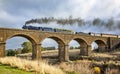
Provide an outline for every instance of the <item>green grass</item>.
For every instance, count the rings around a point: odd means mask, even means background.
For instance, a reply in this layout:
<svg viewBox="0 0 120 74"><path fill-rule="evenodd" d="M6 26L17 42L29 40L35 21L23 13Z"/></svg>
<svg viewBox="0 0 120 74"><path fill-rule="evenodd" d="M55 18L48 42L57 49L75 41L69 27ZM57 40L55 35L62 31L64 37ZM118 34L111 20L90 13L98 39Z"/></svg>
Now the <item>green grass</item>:
<svg viewBox="0 0 120 74"><path fill-rule="evenodd" d="M75 71L71 71L71 72L68 71L65 73L70 74L80 74L80 73Z"/></svg>
<svg viewBox="0 0 120 74"><path fill-rule="evenodd" d="M19 70L19 69L8 66L0 64L0 74L34 74L32 72L28 72L21 70Z"/></svg>

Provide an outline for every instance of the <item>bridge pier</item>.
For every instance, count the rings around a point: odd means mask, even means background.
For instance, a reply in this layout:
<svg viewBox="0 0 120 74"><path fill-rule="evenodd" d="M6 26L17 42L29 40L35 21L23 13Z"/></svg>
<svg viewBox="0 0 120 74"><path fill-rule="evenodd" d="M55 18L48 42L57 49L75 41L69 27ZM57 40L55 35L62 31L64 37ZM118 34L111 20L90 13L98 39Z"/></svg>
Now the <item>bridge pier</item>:
<svg viewBox="0 0 120 74"><path fill-rule="evenodd" d="M92 50L92 46L91 45L87 45L87 56L89 56L90 55Z"/></svg>
<svg viewBox="0 0 120 74"><path fill-rule="evenodd" d="M65 45L65 50L64 54L65 52L65 58L64 56L65 60L63 61L69 61L69 45Z"/></svg>
<svg viewBox="0 0 120 74"><path fill-rule="evenodd" d="M5 57L5 44L7 43L3 42L0 42L0 57Z"/></svg>
<svg viewBox="0 0 120 74"><path fill-rule="evenodd" d="M69 61L69 54L68 49L68 45L59 45L59 61L61 62L65 61Z"/></svg>
<svg viewBox="0 0 120 74"><path fill-rule="evenodd" d="M107 51L107 47L105 46L99 46L98 48L99 52L106 52Z"/></svg>
<svg viewBox="0 0 120 74"><path fill-rule="evenodd" d="M59 44L58 49L59 52L58 57L60 62L64 61L64 53L63 55L64 51L64 46Z"/></svg>
<svg viewBox="0 0 120 74"><path fill-rule="evenodd" d="M89 56L91 52L91 47L92 49L91 45L86 45L88 46L84 46L80 47L80 55L87 56Z"/></svg>
<svg viewBox="0 0 120 74"><path fill-rule="evenodd" d="M35 44L33 45L32 54L32 59L34 60L38 59L41 60L41 44Z"/></svg>
<svg viewBox="0 0 120 74"><path fill-rule="evenodd" d="M87 48L86 46L81 46L80 49L80 55L86 56Z"/></svg>

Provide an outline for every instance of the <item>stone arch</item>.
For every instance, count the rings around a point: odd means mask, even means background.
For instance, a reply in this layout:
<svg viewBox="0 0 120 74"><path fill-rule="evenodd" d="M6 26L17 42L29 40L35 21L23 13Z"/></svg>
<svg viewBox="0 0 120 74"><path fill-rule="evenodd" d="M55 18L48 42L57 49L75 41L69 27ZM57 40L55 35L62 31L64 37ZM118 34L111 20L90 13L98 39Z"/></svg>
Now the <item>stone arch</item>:
<svg viewBox="0 0 120 74"><path fill-rule="evenodd" d="M16 37L16 36L25 38L29 40L32 44L32 59L36 59L37 57L37 49L36 44L37 46L37 41L34 40L34 38L28 35L24 34L13 34L15 35L8 36L5 41L6 41L11 38Z"/></svg>
<svg viewBox="0 0 120 74"><path fill-rule="evenodd" d="M46 37L42 37L40 40L41 43L44 39L49 38L53 39L54 40L59 43L60 42L64 43L65 45L64 39L61 38L57 36L44 36Z"/></svg>
<svg viewBox="0 0 120 74"><path fill-rule="evenodd" d="M34 40L35 39L30 36L25 34L15 34L13 35L8 37L6 40L11 38L14 37L18 36L23 37L29 40L34 44L38 42Z"/></svg>
<svg viewBox="0 0 120 74"><path fill-rule="evenodd" d="M102 40L96 40L93 42L95 42L99 45L105 45L106 47L106 43Z"/></svg>
<svg viewBox="0 0 120 74"><path fill-rule="evenodd" d="M107 50L107 46L105 42L102 40L98 40L100 39L93 41L96 42L98 46L98 51L101 52L105 52Z"/></svg>
<svg viewBox="0 0 120 74"><path fill-rule="evenodd" d="M65 61L65 51L66 53L65 48L65 43L61 38L54 36L47 36L49 37L45 37L45 38L41 40L41 43L44 39L49 38L50 38L54 40L58 43L58 50L59 52L58 53L59 61Z"/></svg>
<svg viewBox="0 0 120 74"><path fill-rule="evenodd" d="M57 44L62 44L60 43L64 44L65 44L65 43L62 39L57 37L52 36L47 38L50 38L56 41L57 42L59 43Z"/></svg>
<svg viewBox="0 0 120 74"><path fill-rule="evenodd" d="M80 38L74 38L73 40L77 41L79 43L80 47L80 55L89 55L87 54L88 52L88 44L84 39Z"/></svg>
<svg viewBox="0 0 120 74"><path fill-rule="evenodd" d="M87 46L88 45L86 41L84 39L80 38L76 38L72 40L76 40L81 46Z"/></svg>

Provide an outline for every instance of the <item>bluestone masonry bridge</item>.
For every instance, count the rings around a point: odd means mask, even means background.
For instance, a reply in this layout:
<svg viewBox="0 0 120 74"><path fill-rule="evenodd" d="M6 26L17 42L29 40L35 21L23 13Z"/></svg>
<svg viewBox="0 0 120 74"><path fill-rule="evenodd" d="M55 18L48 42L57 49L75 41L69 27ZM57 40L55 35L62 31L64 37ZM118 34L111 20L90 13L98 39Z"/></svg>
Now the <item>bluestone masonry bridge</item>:
<svg viewBox="0 0 120 74"><path fill-rule="evenodd" d="M59 60L62 61L67 61L69 60L68 45L71 40L76 40L80 45L80 49L83 50L79 53L82 55L90 56L88 55L90 55L92 50L91 51L91 46L92 42L96 42L98 45L99 51L104 52L104 51L108 51L113 49L117 49L115 48L120 46L117 45L120 45L120 38L118 37L114 38L116 37L111 37L95 36L90 35L76 34L67 34L63 33L51 32L46 32L34 30L26 30L20 29L4 28L0 28L0 57L4 57L5 55L5 49L6 41L10 38L17 36L20 36L26 38L30 41L31 41L32 45L33 45L32 54L32 59L34 59L38 58L38 55L40 59L41 55L41 42L46 38L50 38L54 40L58 43L59 47L58 45L59 53Z"/></svg>

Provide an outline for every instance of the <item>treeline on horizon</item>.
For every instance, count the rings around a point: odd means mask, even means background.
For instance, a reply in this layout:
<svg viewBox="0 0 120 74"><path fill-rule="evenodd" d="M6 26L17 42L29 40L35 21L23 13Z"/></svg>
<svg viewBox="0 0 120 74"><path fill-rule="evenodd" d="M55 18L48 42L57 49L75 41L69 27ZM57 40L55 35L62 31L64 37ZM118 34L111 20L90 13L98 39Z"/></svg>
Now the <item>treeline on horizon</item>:
<svg viewBox="0 0 120 74"><path fill-rule="evenodd" d="M92 26L90 25L95 26L97 26L104 27L110 30L119 29L120 29L120 20L115 20L114 18L104 19L96 18L92 20L86 20L79 18L72 18L72 16L67 17L69 18L61 18L47 17L32 19L25 22L25 25L37 23L40 24L48 24L54 22L58 23L56 24L65 25L71 25L72 26L76 24L81 27L82 26L88 25Z"/></svg>
<svg viewBox="0 0 120 74"><path fill-rule="evenodd" d="M23 42L21 46L22 46L22 48L14 49L10 49L6 50L6 55L9 56L15 56L16 54L20 54L32 52L32 43L30 42Z"/></svg>

